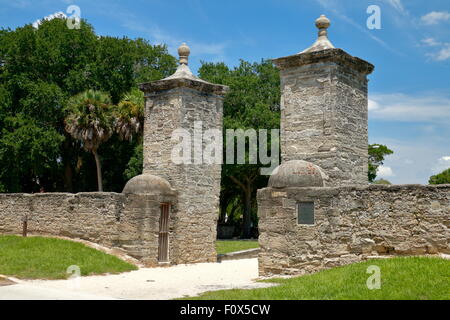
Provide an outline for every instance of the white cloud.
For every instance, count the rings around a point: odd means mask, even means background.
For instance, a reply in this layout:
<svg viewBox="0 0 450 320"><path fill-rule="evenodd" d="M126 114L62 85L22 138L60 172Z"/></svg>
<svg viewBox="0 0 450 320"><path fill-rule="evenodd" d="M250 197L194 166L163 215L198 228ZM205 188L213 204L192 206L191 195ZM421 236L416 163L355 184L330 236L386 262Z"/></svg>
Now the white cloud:
<svg viewBox="0 0 450 320"><path fill-rule="evenodd" d="M428 56L432 59L436 61L444 61L450 59L450 43L446 42L442 42L438 41L434 38L430 37L431 38L426 38L421 40L422 44L428 47L439 47L439 50L435 52L425 54Z"/></svg>
<svg viewBox="0 0 450 320"><path fill-rule="evenodd" d="M442 22L450 20L450 13L446 11L439 12L433 11L421 17L422 24L423 23L427 25L435 25L441 22Z"/></svg>
<svg viewBox="0 0 450 320"><path fill-rule="evenodd" d="M430 37L431 38L426 38L420 41L425 45L428 46L441 46L442 44L443 43L439 42L434 38Z"/></svg>
<svg viewBox="0 0 450 320"><path fill-rule="evenodd" d="M382 178L386 178L393 177L395 176L391 167L385 166L380 166L377 171L377 177Z"/></svg>
<svg viewBox="0 0 450 320"><path fill-rule="evenodd" d="M427 56L431 57L433 60L438 61L444 61L450 59L450 43L446 43L444 44L443 44L441 49L438 52L434 53L428 53Z"/></svg>
<svg viewBox="0 0 450 320"><path fill-rule="evenodd" d="M378 143L386 145L395 153L389 156L385 159L383 166L391 168L394 176L388 178L388 180L395 184L427 184L430 177L444 170L443 165L439 163L437 159L441 159L443 155L447 155L450 148L449 141L437 136L426 135L417 137L411 140L399 140L388 137L374 136L372 135L370 139L371 143Z"/></svg>
<svg viewBox="0 0 450 320"><path fill-rule="evenodd" d="M379 109L380 106L379 105L377 102L371 99L368 99L368 109L369 111Z"/></svg>
<svg viewBox="0 0 450 320"><path fill-rule="evenodd" d="M39 19L37 20L32 24L34 28L38 28L41 23L42 25L43 20L47 20L47 21L58 18L67 18L66 14L60 11L61 12L56 12L47 16L42 19Z"/></svg>
<svg viewBox="0 0 450 320"><path fill-rule="evenodd" d="M384 0L388 3L393 7L399 12L405 15L406 11L401 1L402 0Z"/></svg>
<svg viewBox="0 0 450 320"><path fill-rule="evenodd" d="M369 105L371 107L369 110L371 118L389 121L414 122L422 122L429 123L446 124L450 123L450 97L430 94L427 95L417 96L408 95L400 93L394 94L379 94L371 95Z"/></svg>
<svg viewBox="0 0 450 320"><path fill-rule="evenodd" d="M438 174L445 170L450 168L450 156L444 156L440 158L439 158L436 164L433 168L433 172L436 174Z"/></svg>

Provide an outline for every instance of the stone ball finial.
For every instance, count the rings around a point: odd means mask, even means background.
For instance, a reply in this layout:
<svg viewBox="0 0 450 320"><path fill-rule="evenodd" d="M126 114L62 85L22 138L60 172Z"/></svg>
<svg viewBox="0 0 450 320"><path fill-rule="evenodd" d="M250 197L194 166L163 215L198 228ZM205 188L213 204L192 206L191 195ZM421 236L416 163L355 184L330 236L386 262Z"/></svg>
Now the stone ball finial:
<svg viewBox="0 0 450 320"><path fill-rule="evenodd" d="M326 36L327 34L327 29L330 27L331 23L329 19L324 15L321 15L316 21L315 23L317 28L319 29L319 36Z"/></svg>
<svg viewBox="0 0 450 320"><path fill-rule="evenodd" d="M183 64L188 65L188 59L190 54L190 50L189 45L188 47L186 43L184 43L178 48L178 52L180 59L180 64Z"/></svg>

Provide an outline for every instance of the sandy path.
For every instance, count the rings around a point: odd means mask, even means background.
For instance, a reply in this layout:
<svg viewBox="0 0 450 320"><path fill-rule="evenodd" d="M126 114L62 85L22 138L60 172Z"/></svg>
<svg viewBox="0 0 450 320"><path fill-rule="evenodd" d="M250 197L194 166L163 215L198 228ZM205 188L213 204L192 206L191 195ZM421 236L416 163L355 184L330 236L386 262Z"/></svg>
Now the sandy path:
<svg viewBox="0 0 450 320"><path fill-rule="evenodd" d="M257 259L243 259L245 260L226 261L218 263L183 265L166 268L146 268L118 275L94 276L80 278L77 284L74 280L36 281L21 281L16 285L4 287L0 287L0 299L47 299L139 299L162 300L178 298L186 296L194 296L206 291L239 288L252 288L267 287L267 284L256 283L254 279L258 278L258 268Z"/></svg>

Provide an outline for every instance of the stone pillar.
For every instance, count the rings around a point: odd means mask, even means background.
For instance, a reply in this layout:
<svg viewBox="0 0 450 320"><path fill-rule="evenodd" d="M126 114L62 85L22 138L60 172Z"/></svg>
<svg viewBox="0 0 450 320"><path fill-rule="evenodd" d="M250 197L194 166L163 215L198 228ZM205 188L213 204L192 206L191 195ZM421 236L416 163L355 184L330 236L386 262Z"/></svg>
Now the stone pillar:
<svg viewBox="0 0 450 320"><path fill-rule="evenodd" d="M368 81L367 77L374 69L373 65L334 47L327 37L327 32L330 22L325 16L321 16L316 22L319 32L319 38L312 46L296 55L275 59L274 63L281 71L281 88L282 92L281 107L281 148L283 161L296 160L302 160L309 161L321 167L329 177L327 186L340 186L360 184L364 185L368 184Z"/></svg>
<svg viewBox="0 0 450 320"><path fill-rule="evenodd" d="M178 50L180 57L180 64L175 74L162 80L141 85L141 89L145 94L146 101L145 110L144 141L144 174L152 174L166 179L178 193L178 200L172 209L175 217L175 224L171 247L177 260L171 262L176 264L185 263L210 262L216 260L215 242L216 238L216 227L219 211L220 182L221 178L221 163L206 164L202 156L202 149L211 142L203 135L207 130L216 129L219 133L215 142L218 146L222 145L223 98L227 91L227 87L206 82L193 75L188 66L189 47L184 44ZM180 145L181 140L186 145L191 145L189 152L176 153L188 158L182 163L172 158L174 148ZM180 129L189 133L190 139L172 139L175 130ZM220 160L222 151L219 146L220 154Z"/></svg>

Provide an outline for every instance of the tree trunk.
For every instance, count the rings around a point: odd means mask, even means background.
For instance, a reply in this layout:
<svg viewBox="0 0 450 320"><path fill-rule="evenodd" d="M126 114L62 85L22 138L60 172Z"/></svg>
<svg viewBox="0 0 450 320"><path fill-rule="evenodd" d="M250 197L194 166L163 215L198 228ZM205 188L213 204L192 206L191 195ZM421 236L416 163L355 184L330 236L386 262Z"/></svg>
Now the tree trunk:
<svg viewBox="0 0 450 320"><path fill-rule="evenodd" d="M246 190L244 192L244 201L245 209L244 207L243 226L243 238L247 239L251 238L251 187L247 186Z"/></svg>
<svg viewBox="0 0 450 320"><path fill-rule="evenodd" d="M227 203L225 202L221 204L220 208L220 212L219 217L218 224L224 224L225 222L227 206Z"/></svg>
<svg viewBox="0 0 450 320"><path fill-rule="evenodd" d="M72 193L74 189L73 188L72 177L73 179L73 172L71 164L69 160L66 160L64 166L65 166L64 173L64 186L65 192L67 192Z"/></svg>
<svg viewBox="0 0 450 320"><path fill-rule="evenodd" d="M65 134L65 140L63 144L63 156L62 154L64 169L64 178L63 176L64 182L64 191L70 193L74 192L73 183L73 170L71 162L71 160L73 157L73 148L70 142L71 140L71 136L66 133Z"/></svg>
<svg viewBox="0 0 450 320"><path fill-rule="evenodd" d="M99 157L97 151L93 151L92 153L93 153L95 158L97 171L98 189L99 192L103 192L102 174L101 169L101 165Z"/></svg>
<svg viewBox="0 0 450 320"><path fill-rule="evenodd" d="M246 177L244 182L239 181L236 177L230 176L230 179L238 185L241 189L243 191L244 213L242 225L242 237L247 239L251 237L251 221L252 193L253 191L252 184L254 180L254 177Z"/></svg>

